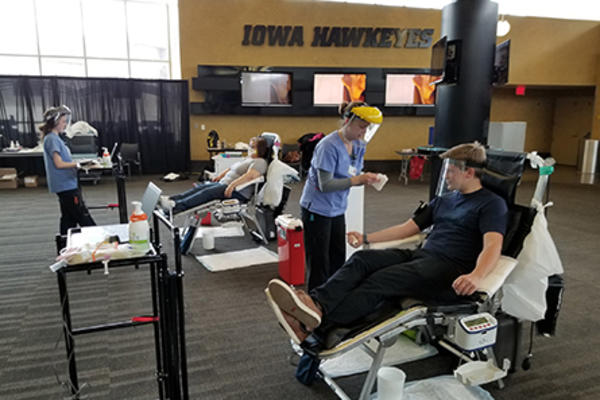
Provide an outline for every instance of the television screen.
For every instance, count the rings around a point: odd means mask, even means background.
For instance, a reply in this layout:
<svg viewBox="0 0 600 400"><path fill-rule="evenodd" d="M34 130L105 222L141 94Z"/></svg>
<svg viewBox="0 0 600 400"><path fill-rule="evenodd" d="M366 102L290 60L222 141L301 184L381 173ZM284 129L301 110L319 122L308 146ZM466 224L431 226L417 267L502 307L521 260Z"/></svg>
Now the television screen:
<svg viewBox="0 0 600 400"><path fill-rule="evenodd" d="M241 97L243 106L289 106L291 103L290 99L291 85L291 75L286 73L250 72L241 72Z"/></svg>
<svg viewBox="0 0 600 400"><path fill-rule="evenodd" d="M385 106L391 106L414 105L431 105L435 104L435 86L431 83L440 80L439 76L424 74L417 75L411 74L387 74L386 79Z"/></svg>
<svg viewBox="0 0 600 400"><path fill-rule="evenodd" d="M493 82L495 86L505 85L508 81L509 65L510 39L501 43L496 46L494 64L494 73Z"/></svg>
<svg viewBox="0 0 600 400"><path fill-rule="evenodd" d="M439 76L443 76L445 70L446 62L446 55L447 39L445 36L441 38L432 46L431 61L430 67L431 71L431 75Z"/></svg>
<svg viewBox="0 0 600 400"><path fill-rule="evenodd" d="M314 74L314 89L313 102L315 106L336 106L344 102L357 101L364 101L365 97L364 93L366 88L366 74Z"/></svg>

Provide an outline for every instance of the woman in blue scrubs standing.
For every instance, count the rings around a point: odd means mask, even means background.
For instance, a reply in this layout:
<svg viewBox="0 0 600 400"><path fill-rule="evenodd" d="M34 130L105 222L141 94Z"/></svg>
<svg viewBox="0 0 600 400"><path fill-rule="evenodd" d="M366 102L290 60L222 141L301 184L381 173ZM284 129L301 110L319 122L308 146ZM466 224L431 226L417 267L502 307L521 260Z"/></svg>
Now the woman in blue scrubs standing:
<svg viewBox="0 0 600 400"><path fill-rule="evenodd" d="M382 122L382 115L380 110L363 102L343 103L339 109L341 120L340 128L329 134L319 142L315 149L300 202L304 233L305 250L307 271L307 289L310 290L322 284L340 268L345 261L346 244L345 225L345 214L350 187L375 183L378 179L375 173L361 173L366 149L365 139L368 141Z"/></svg>
<svg viewBox="0 0 600 400"><path fill-rule="evenodd" d="M44 162L48 187L50 192L57 194L61 211L60 226L60 231L62 235L66 234L68 229L77 226L87 226L96 225L83 201L79 190L77 177L78 163L73 161L70 150L58 135L66 130L71 113L70 109L64 105L59 107L53 107L45 111L43 116L44 122L39 128L43 135Z"/></svg>

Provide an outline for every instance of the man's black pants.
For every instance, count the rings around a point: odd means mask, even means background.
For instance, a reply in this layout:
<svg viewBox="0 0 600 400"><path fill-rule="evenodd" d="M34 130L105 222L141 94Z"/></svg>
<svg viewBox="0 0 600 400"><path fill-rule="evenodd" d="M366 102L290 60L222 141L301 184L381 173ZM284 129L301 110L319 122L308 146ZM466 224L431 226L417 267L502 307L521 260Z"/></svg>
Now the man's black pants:
<svg viewBox="0 0 600 400"><path fill-rule="evenodd" d="M66 234L69 228L80 226L92 226L96 224L85 205L78 189L74 189L72 190L64 191L56 194L58 194L61 213L60 224L60 232L62 235Z"/></svg>
<svg viewBox="0 0 600 400"><path fill-rule="evenodd" d="M391 250L366 250L357 252L325 283L309 293L323 307L323 316L319 331L325 332L334 326L348 325L365 317L374 311L382 301L408 297L416 297L420 299L435 299L454 300L458 298L451 288L453 281L462 274L467 273L461 266L422 249L416 250L395 249Z"/></svg>

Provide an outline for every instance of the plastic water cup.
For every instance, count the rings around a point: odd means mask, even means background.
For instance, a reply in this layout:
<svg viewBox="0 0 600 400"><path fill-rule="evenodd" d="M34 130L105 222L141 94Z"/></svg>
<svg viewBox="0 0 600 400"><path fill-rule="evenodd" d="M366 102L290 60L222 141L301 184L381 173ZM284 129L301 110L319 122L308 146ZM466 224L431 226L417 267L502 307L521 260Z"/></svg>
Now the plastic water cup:
<svg viewBox="0 0 600 400"><path fill-rule="evenodd" d="M213 250L215 247L214 237L212 232L205 232L207 231L203 232L202 238L203 248L206 250Z"/></svg>
<svg viewBox="0 0 600 400"><path fill-rule="evenodd" d="M406 378L406 374L401 369L393 367L382 367L378 370L377 377L377 400L402 400L404 385Z"/></svg>

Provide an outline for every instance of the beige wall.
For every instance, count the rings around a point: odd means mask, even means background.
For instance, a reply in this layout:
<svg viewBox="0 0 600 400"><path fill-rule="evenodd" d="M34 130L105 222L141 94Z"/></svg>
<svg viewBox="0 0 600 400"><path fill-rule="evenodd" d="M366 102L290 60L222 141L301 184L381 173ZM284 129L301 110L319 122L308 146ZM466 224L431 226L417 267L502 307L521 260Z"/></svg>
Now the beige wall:
<svg viewBox="0 0 600 400"><path fill-rule="evenodd" d="M552 141L551 152L557 163L565 165L576 165L577 161L579 140L586 134L590 132L592 123L593 97L576 96L578 97L565 97L556 99L552 132L553 132Z"/></svg>
<svg viewBox="0 0 600 400"><path fill-rule="evenodd" d="M516 96L513 90L506 89L496 91L493 96L490 117L490 121L523 121L527 122L525 150L528 151L550 152L551 148L555 98L549 93L535 93L524 96Z"/></svg>
<svg viewBox="0 0 600 400"><path fill-rule="evenodd" d="M600 23L587 21L576 21L540 18L512 17L506 17L512 26L508 35L497 41L503 41L511 38L509 84L564 86L596 86L597 57L600 53Z"/></svg>
<svg viewBox="0 0 600 400"><path fill-rule="evenodd" d="M430 49L319 48L311 48L312 27L321 25L332 26L370 26L406 28L435 28L434 41L439 38L441 11L295 0L179 0L182 77L188 80L197 75L196 65L300 66L357 67L414 67L425 68L429 65ZM510 84L558 86L593 86L597 85L598 57L600 46L600 24L595 22L569 21L535 18L507 17L512 26L510 34L499 41L511 38ZM263 131L273 131L280 134L284 142L293 142L304 133L317 131L328 132L336 128L336 117L208 116L191 116L191 159L196 160L207 160L205 137L208 131L215 128L228 143L244 140ZM493 94L491 120L500 121L524 120L528 122L526 150L550 151L552 146L552 132L558 133L562 141L562 127L569 125L569 116L561 116L565 123L554 129L554 96L527 96L517 99L505 92ZM396 159L395 150L425 144L427 140L427 128L433 124L433 117L388 117L369 147L366 157L372 160ZM244 24L304 25L304 47L241 46ZM203 101L203 94L190 89L190 101ZM578 117L586 119L582 109Z"/></svg>

